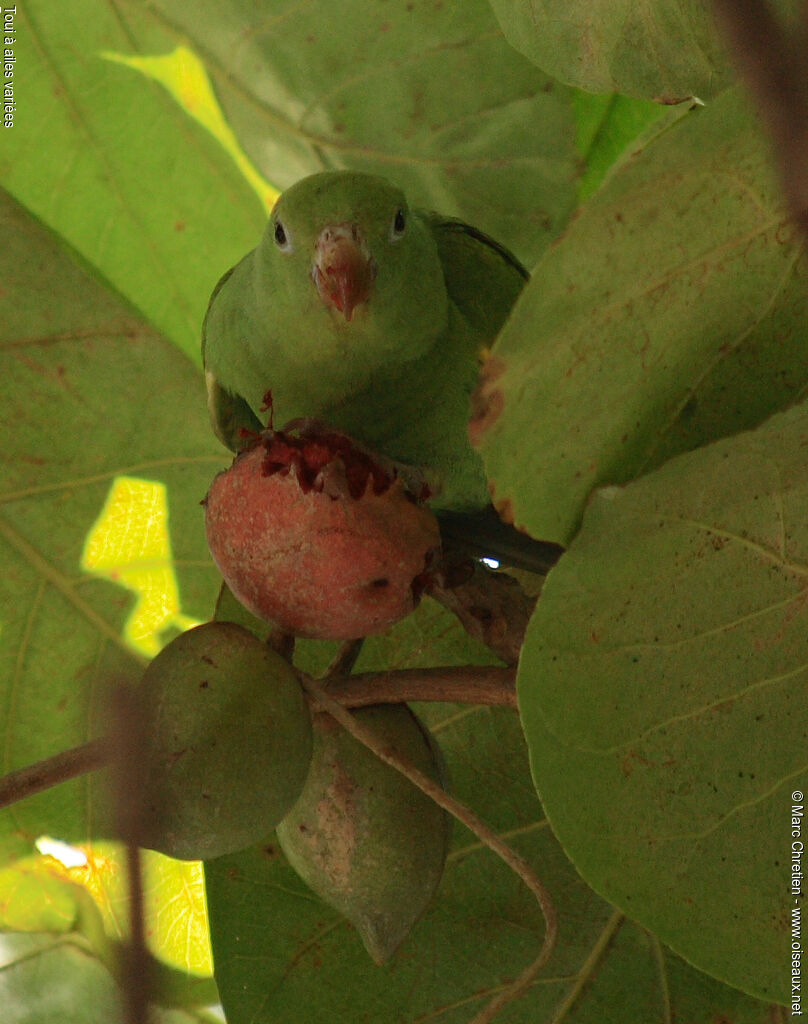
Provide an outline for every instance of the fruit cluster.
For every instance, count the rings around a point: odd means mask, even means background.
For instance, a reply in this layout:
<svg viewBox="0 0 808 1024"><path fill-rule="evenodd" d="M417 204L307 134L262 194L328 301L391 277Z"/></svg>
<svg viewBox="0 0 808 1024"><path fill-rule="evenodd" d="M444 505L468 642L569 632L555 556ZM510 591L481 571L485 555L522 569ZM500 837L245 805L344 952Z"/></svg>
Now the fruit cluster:
<svg viewBox="0 0 808 1024"><path fill-rule="evenodd" d="M145 824L142 844L178 859L210 859L265 841L273 828L289 862L314 891L353 923L373 959L380 964L391 956L428 904L440 880L447 851L450 822L444 811L347 733L325 712L311 712L298 679L290 664L242 626L227 622L210 622L179 635L152 661L138 690L148 738L145 754ZM369 707L355 712L385 743L421 771L442 783L442 764L437 748L425 727L404 704Z"/></svg>
<svg viewBox="0 0 808 1024"><path fill-rule="evenodd" d="M289 862L314 891L353 923L373 959L380 964L392 955L430 900L440 880L447 852L450 818L401 774L382 762L324 712L311 711L293 665L242 626L217 620L177 636L150 664L138 692L146 725L144 845L183 860L214 858L265 841L273 828ZM307 423L294 432L264 431L212 484L204 505L210 550L233 594L254 614L290 634L351 640L382 630L412 611L440 544L436 518L407 491L396 472L341 434ZM390 749L442 785L442 759L429 733L406 705L385 705L355 712Z"/></svg>

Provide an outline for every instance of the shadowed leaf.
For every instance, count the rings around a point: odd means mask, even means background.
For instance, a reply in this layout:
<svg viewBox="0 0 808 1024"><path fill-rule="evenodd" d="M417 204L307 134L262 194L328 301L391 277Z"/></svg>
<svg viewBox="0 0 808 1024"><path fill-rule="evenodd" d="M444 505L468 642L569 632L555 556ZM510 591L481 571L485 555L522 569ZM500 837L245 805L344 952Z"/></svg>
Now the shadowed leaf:
<svg viewBox="0 0 808 1024"><path fill-rule="evenodd" d="M808 383L808 352L803 339L808 300L803 241L786 220L764 143L742 97L729 91L710 107L681 121L626 161L590 201L559 243L543 257L498 339L486 370L479 411L480 446L496 502L534 537L566 544L575 533L588 495L596 485L623 482L659 465L675 454L756 424L799 398Z"/></svg>
<svg viewBox="0 0 808 1024"><path fill-rule="evenodd" d="M697 966L757 996L785 1002L791 992L786 964L795 894L789 894L791 813L808 783L805 714L808 651L805 625L808 573L808 538L803 511L808 493L808 410L804 405L773 418L761 428L684 455L622 490L613 487L595 493L580 533L547 581L529 629L519 668L518 694L536 782L556 835L586 880Z"/></svg>

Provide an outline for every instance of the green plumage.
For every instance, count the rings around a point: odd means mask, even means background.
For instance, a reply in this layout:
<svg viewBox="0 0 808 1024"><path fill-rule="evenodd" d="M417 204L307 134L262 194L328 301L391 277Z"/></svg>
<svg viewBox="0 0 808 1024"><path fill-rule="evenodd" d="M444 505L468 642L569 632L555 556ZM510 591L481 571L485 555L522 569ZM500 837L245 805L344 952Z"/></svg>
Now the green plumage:
<svg viewBox="0 0 808 1024"><path fill-rule="evenodd" d="M212 423L219 438L234 451L244 444L243 428L260 429L264 394L272 392L275 423L279 426L296 417L313 417L341 429L387 457L421 470L433 494L432 507L464 512L484 508L490 501L482 464L468 441L469 398L477 382L481 353L495 338L528 276L512 254L479 231L456 220L410 209L403 194L385 180L353 172L328 172L303 179L280 196L260 244L220 280L212 296L203 328L203 353Z"/></svg>

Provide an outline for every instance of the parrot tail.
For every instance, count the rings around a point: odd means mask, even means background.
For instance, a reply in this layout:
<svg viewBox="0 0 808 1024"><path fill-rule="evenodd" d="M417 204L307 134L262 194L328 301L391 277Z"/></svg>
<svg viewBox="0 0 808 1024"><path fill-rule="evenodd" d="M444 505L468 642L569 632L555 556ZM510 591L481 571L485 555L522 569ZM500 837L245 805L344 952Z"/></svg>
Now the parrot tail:
<svg viewBox="0 0 808 1024"><path fill-rule="evenodd" d="M565 550L562 546L551 542L537 540L506 523L499 517L493 506L489 506L482 510L468 513L448 511L436 512L444 545L470 558L491 560L516 568L544 575L555 565Z"/></svg>

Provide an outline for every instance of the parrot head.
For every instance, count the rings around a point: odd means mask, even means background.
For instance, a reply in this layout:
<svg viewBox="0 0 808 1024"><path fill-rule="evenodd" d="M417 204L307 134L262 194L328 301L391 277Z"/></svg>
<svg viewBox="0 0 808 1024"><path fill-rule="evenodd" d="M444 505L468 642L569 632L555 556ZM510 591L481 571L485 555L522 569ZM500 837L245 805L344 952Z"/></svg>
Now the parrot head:
<svg viewBox="0 0 808 1024"><path fill-rule="evenodd" d="M332 171L309 176L287 189L276 202L261 246L264 269L273 285L302 300L302 309L314 312L321 329L360 343L364 359L410 358L428 350L447 323L448 303L438 251L427 224L410 208L402 191L384 179L357 172Z"/></svg>

